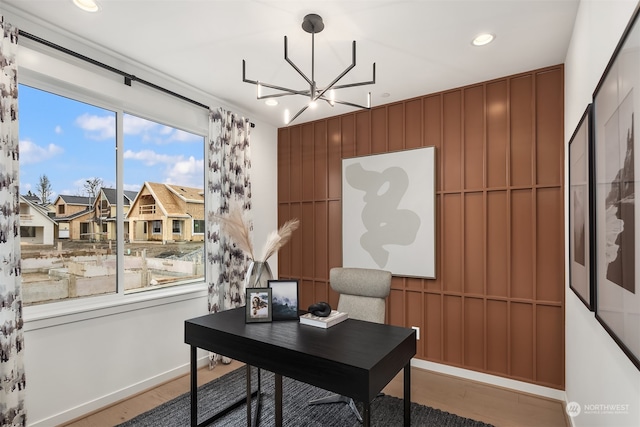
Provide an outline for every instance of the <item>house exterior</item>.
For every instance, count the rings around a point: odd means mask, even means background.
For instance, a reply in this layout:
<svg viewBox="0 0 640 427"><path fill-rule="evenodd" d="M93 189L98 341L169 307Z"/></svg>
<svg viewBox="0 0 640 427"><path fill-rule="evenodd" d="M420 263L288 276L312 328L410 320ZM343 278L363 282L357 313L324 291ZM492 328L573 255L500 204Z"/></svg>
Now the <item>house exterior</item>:
<svg viewBox="0 0 640 427"><path fill-rule="evenodd" d="M102 188L97 196L93 206L97 218L98 228L100 231L97 237L100 240L116 240L117 236L117 231L116 220L118 208L116 189L112 188ZM129 240L128 235L128 222L127 215L133 201L137 195L137 191L129 191L125 190L123 195L122 206L125 219L125 240Z"/></svg>
<svg viewBox="0 0 640 427"><path fill-rule="evenodd" d="M129 234L131 241L204 241L204 193L202 189L177 185L146 182L138 193L128 213L125 217L129 224Z"/></svg>
<svg viewBox="0 0 640 427"><path fill-rule="evenodd" d="M20 239L21 243L50 245L54 245L57 226L55 221L49 216L47 208L38 204L40 199L27 196L20 196Z"/></svg>
<svg viewBox="0 0 640 427"><path fill-rule="evenodd" d="M54 202L55 212L56 213L55 220L58 224L58 239L83 240L92 240L92 238L98 231L95 226L92 202L92 198L84 196L59 195Z"/></svg>

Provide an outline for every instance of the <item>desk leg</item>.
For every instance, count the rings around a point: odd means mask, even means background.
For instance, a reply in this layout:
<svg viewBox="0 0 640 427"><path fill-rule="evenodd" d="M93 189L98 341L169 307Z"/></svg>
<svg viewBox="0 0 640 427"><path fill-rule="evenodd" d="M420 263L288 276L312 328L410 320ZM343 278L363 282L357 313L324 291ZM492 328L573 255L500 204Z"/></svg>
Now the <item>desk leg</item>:
<svg viewBox="0 0 640 427"><path fill-rule="evenodd" d="M191 345L190 362L190 401L191 423L191 427L196 427L197 425L197 361L197 347Z"/></svg>
<svg viewBox="0 0 640 427"><path fill-rule="evenodd" d="M363 406L362 420L363 426L364 427L369 427L370 425L370 402L362 402Z"/></svg>
<svg viewBox="0 0 640 427"><path fill-rule="evenodd" d="M411 424L411 416L410 412L411 400L411 371L410 362L405 365L404 370L404 426L409 427Z"/></svg>
<svg viewBox="0 0 640 427"><path fill-rule="evenodd" d="M251 393L251 367L248 363L246 366L246 394L247 416L247 426L249 427L252 425L251 420L252 422L251 411L252 411L251 406L251 402L252 398Z"/></svg>
<svg viewBox="0 0 640 427"><path fill-rule="evenodd" d="M282 375L279 374L275 374L275 423L276 427L282 427L283 419L282 411L283 403L283 398Z"/></svg>

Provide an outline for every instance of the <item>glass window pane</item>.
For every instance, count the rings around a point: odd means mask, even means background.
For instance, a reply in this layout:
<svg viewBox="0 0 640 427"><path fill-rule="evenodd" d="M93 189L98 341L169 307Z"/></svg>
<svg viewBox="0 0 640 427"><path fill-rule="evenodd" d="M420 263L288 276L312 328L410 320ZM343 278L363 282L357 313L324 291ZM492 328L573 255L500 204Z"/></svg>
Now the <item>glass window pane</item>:
<svg viewBox="0 0 640 427"><path fill-rule="evenodd" d="M115 224L103 210L100 200L104 191L115 188L116 159L115 152L116 121L114 112L26 86L19 85L20 188L21 194L20 205L23 301L25 305L100 294L116 292L115 230Z"/></svg>
<svg viewBox="0 0 640 427"><path fill-rule="evenodd" d="M131 201L125 217L125 226L128 230L125 246L125 274L138 274L139 280L126 280L125 291L138 291L202 280L204 276L204 233L196 233L191 225L193 221L204 221L204 137L125 113L124 118L124 187Z"/></svg>

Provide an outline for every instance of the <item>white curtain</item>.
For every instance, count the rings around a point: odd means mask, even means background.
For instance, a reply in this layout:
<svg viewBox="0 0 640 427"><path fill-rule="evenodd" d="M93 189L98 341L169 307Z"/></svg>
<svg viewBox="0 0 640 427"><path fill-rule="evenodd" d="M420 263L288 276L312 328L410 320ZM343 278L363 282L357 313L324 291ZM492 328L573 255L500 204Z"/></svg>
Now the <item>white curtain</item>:
<svg viewBox="0 0 640 427"><path fill-rule="evenodd" d="M0 180L0 370L0 426L26 426L25 395L25 374L23 360L24 349L21 286L21 260L19 228L19 160L17 71L16 58L18 30L9 24L0 15L0 23L3 38L0 42Z"/></svg>
<svg viewBox="0 0 640 427"><path fill-rule="evenodd" d="M246 270L250 259L228 238L220 232L219 225L213 222L212 215L228 214L230 205L234 203L239 204L245 210L245 215L249 216L251 208L250 155L250 122L246 119L221 108L217 110L211 110L209 116L209 129L207 153L206 202L206 224L207 252L206 279L208 286L208 310L212 313L244 305L245 297L243 283Z"/></svg>

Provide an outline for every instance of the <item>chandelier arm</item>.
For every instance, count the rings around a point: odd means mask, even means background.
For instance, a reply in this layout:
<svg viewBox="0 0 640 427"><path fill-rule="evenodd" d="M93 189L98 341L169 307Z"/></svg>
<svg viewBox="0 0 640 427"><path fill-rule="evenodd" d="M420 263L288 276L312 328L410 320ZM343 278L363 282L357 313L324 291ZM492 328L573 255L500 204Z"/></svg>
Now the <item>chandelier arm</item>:
<svg viewBox="0 0 640 427"><path fill-rule="evenodd" d="M314 99L317 99L323 96L325 92L329 90L343 77L352 69L356 66L356 43L355 39L352 43L352 63L328 85L322 90L320 92Z"/></svg>
<svg viewBox="0 0 640 427"><path fill-rule="evenodd" d="M288 63L307 81L310 86L314 86L315 85L313 81L308 78L296 65L289 59L288 54L287 40L287 36L284 36L284 58L287 63ZM313 51L312 54L313 56Z"/></svg>
<svg viewBox="0 0 640 427"><path fill-rule="evenodd" d="M271 84L262 82L258 82L254 83L263 87L281 91L286 93L281 94L263 95L257 98L262 99L274 96L298 95L308 96L311 92L308 90L299 90L291 89Z"/></svg>
<svg viewBox="0 0 640 427"><path fill-rule="evenodd" d="M373 62L373 79L369 81L360 82L352 83L342 85L338 85L331 87L334 89L340 89L354 87L368 85L377 83L376 82L375 62L374 64Z"/></svg>
<svg viewBox="0 0 640 427"><path fill-rule="evenodd" d="M258 96L257 99L265 99L271 97L283 96L290 95L297 95L310 96L310 90L297 90L291 89L268 83L252 80L246 78L246 61L242 59L243 78L243 82L252 84L276 90L279 90L288 93L281 94L277 94L261 96Z"/></svg>
<svg viewBox="0 0 640 427"><path fill-rule="evenodd" d="M370 110L371 108L371 106L367 106L353 103L344 101L334 100L333 99L333 103L338 104L365 109ZM330 102L328 99L327 102Z"/></svg>
<svg viewBox="0 0 640 427"><path fill-rule="evenodd" d="M286 124L290 124L306 110L309 106L308 104L304 106L289 120L290 121Z"/></svg>
<svg viewBox="0 0 640 427"><path fill-rule="evenodd" d="M293 93L291 92L286 92L276 93L265 95L258 96L256 99L260 100L265 99L278 98L288 96L297 95L301 95L307 97L309 96L309 91L301 91Z"/></svg>

